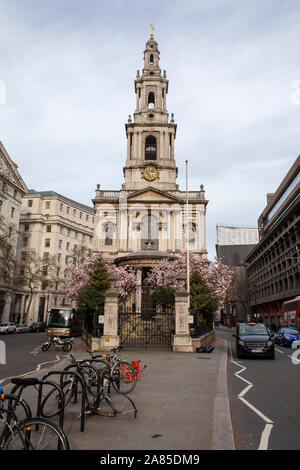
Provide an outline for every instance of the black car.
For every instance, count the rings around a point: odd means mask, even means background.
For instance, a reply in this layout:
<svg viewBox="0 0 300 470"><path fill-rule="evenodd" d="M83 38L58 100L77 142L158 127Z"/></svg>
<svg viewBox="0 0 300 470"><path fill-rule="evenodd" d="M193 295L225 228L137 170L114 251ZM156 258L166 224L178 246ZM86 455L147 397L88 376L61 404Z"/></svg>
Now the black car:
<svg viewBox="0 0 300 470"><path fill-rule="evenodd" d="M44 332L46 329L46 324L42 322L33 322L29 327L29 331L32 332Z"/></svg>
<svg viewBox="0 0 300 470"><path fill-rule="evenodd" d="M245 356L264 356L274 360L275 356L275 352L274 345L272 340L273 336L263 323L241 323L237 325L236 334L232 336L236 337L236 353L238 358L241 358Z"/></svg>

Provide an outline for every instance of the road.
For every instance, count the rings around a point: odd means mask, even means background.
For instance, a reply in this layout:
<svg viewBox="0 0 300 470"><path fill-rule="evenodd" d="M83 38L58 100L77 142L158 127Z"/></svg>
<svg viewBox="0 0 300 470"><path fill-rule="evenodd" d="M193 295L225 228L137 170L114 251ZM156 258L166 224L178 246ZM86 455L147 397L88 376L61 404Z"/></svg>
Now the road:
<svg viewBox="0 0 300 470"><path fill-rule="evenodd" d="M39 369L53 362L53 363L66 354L64 353L58 353L52 348L48 351L45 352L41 351L41 346L46 339L47 338L46 333L23 333L25 334L4 335L0 336L0 340L5 343L6 355L6 364L0 364L0 383L4 384L8 382L6 379L13 377L22 376Z"/></svg>
<svg viewBox="0 0 300 470"><path fill-rule="evenodd" d="M216 335L228 341L229 356L228 383L233 426L237 450L300 450L300 397L299 393L300 387L300 349L296 358L292 356L294 350L275 345L275 360L260 358L237 359L235 352L235 341L231 334L235 332L233 328L229 329L221 326L216 331Z"/></svg>

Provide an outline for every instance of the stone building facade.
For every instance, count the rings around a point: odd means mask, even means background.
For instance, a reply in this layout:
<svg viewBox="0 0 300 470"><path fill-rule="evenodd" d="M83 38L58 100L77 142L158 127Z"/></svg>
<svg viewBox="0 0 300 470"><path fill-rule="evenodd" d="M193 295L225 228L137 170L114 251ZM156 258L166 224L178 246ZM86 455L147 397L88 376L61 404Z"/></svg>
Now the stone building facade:
<svg viewBox="0 0 300 470"><path fill-rule="evenodd" d="M176 182L178 172L175 156L175 143L177 128L173 114L169 115L167 108L167 99L169 84L166 72L160 70L160 54L157 43L151 33L144 52L144 67L141 73L138 69L135 81L136 107L132 117L130 114L125 127L127 142L127 156L124 167L124 181L120 190L103 190L99 184L93 201L95 210L95 225L94 250L102 253L104 258L116 260L118 264L129 265L136 268L139 284L139 288L133 302L138 309L147 301L147 296L143 296L144 287L143 282L148 270L162 257L171 257L188 249L207 259L206 238L206 210L207 202L203 185L196 191L188 191L188 204L186 204L186 192L180 190Z"/></svg>
<svg viewBox="0 0 300 470"><path fill-rule="evenodd" d="M93 208L84 205L52 191L41 191L29 190L24 196L21 209L18 244L17 266L23 270L30 253L34 252L39 259L55 258L56 265L54 274L48 282L40 281L36 287L27 321L47 321L47 313L52 306L67 304L67 299L60 292L60 285L66 275L66 270L76 257L86 256L92 252L93 242L94 216ZM26 311L30 296L29 289L23 288L16 291L15 304L12 313L14 319L22 319Z"/></svg>
<svg viewBox="0 0 300 470"><path fill-rule="evenodd" d="M16 253L17 245L17 236L22 202L22 198L27 191L27 188L18 170L17 165L13 162L2 143L0 141L0 199L1 235L5 236L5 231L7 231L7 239L12 245L13 249ZM7 280L0 265L0 321L9 321L11 310L14 300L14 291L11 282L13 279Z"/></svg>
<svg viewBox="0 0 300 470"><path fill-rule="evenodd" d="M259 242L244 260L247 266L251 297L252 311L260 314L268 324L279 325L281 320L282 305L284 301L288 300L300 295L300 155L296 160L275 192L267 195L267 204L258 220Z"/></svg>

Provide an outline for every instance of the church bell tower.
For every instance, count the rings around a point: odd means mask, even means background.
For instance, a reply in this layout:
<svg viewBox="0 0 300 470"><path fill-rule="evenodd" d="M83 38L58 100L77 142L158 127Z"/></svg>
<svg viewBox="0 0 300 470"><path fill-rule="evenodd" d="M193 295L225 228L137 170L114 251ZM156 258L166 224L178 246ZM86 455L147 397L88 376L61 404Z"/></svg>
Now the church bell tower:
<svg viewBox="0 0 300 470"><path fill-rule="evenodd" d="M144 52L144 67L141 74L138 69L135 82L136 106L133 121L130 115L125 126L127 139L127 157L124 171L125 183L122 188L129 191L143 189L147 187L153 187L162 191L177 190L176 184L177 170L175 161L174 144L176 132L173 113L170 119L167 107L168 82L165 69L161 74L159 61L161 56L152 31Z"/></svg>

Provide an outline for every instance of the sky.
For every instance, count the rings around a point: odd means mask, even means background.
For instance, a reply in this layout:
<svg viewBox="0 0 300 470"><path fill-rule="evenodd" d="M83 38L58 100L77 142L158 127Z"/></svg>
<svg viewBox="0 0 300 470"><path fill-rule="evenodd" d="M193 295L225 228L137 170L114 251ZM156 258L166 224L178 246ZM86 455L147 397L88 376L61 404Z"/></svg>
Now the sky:
<svg viewBox="0 0 300 470"><path fill-rule="evenodd" d="M216 225L257 226L257 220L266 203L266 194L274 192L300 153L300 64L299 55L300 33L300 2L296 0L159 0L146 1L142 0L0 0L0 139L19 170L28 188L43 191L52 190L91 207L97 183L105 190L119 190L123 181L123 170L127 148L125 126L129 114L133 115L136 103L134 84L137 69L143 69L143 52L153 23L160 53L160 67L167 70L169 85L167 104L169 114L174 113L177 130L175 149L179 188L185 191L185 161L189 160L189 190L198 190L203 183L209 202L207 208L207 247L210 260L215 256Z"/></svg>

